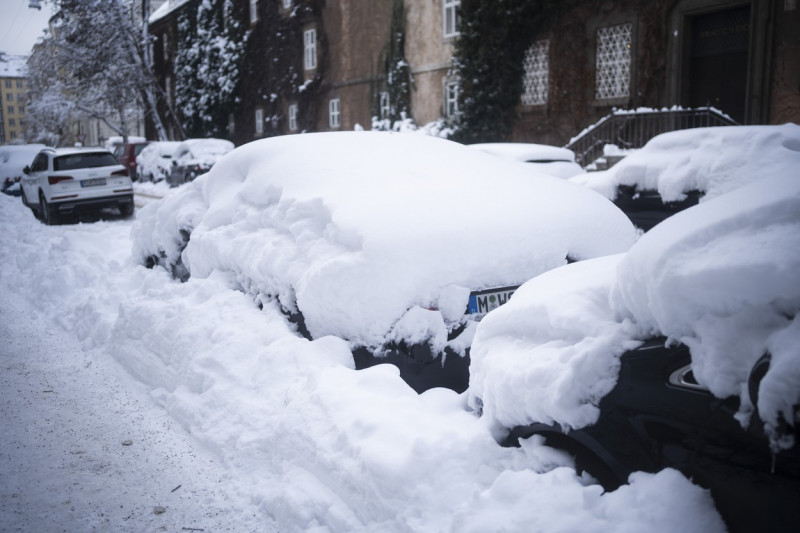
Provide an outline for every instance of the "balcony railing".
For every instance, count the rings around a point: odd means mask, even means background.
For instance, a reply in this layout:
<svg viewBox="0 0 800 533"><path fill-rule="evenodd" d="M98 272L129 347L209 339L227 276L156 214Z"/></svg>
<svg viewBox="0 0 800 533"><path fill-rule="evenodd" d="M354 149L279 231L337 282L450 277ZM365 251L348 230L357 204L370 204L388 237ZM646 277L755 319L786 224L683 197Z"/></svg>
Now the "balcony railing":
<svg viewBox="0 0 800 533"><path fill-rule="evenodd" d="M714 108L703 107L694 109L679 109L636 111L616 110L611 114L606 116L571 140L565 147L575 151L577 163L585 167L603 155L604 145L612 144L624 149L641 148L651 139L659 134L677 130L704 127L739 125L734 120Z"/></svg>

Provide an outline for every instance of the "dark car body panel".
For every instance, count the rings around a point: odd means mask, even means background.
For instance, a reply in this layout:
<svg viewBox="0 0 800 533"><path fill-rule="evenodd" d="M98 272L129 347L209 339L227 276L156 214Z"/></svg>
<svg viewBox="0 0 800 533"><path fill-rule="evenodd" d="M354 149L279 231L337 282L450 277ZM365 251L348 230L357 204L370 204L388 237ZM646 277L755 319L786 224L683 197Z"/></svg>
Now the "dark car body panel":
<svg viewBox="0 0 800 533"><path fill-rule="evenodd" d="M797 445L773 455L759 419L755 413L746 429L734 417L740 407L738 398L720 399L687 380L686 384L677 380L677 371L690 368L691 358L686 346L665 347L663 338L623 355L617 385L600 403L600 416L595 425L565 433L559 426L537 424L513 429L506 440L505 445L516 445L519 439L535 434L544 435L550 444L576 454L576 466L593 473L608 491L615 489L634 471L656 472L669 467L677 469L698 485L710 489L716 505L731 532L773 532L797 530L800 520L800 455Z"/></svg>
<svg viewBox="0 0 800 533"><path fill-rule="evenodd" d="M618 186L617 195L614 202L628 217L634 225L644 231L648 231L665 219L681 211L698 204L699 200L703 195L700 191L690 191L682 201L670 202L664 202L658 191L648 190L637 190L633 187L627 186Z"/></svg>

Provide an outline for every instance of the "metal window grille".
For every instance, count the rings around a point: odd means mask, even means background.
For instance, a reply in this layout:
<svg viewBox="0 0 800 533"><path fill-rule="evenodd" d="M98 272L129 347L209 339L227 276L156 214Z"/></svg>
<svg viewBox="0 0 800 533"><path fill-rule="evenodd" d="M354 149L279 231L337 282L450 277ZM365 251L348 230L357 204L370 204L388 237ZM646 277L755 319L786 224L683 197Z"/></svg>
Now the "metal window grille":
<svg viewBox="0 0 800 533"><path fill-rule="evenodd" d="M338 98L329 100L329 124L331 128L336 128L340 127L340 100Z"/></svg>
<svg viewBox="0 0 800 533"><path fill-rule="evenodd" d="M632 23L627 23L619 25L599 28L597 32L596 75L596 99L607 99L625 97L629 96L630 82Z"/></svg>
<svg viewBox="0 0 800 533"><path fill-rule="evenodd" d="M459 24L458 7L460 6L461 0L443 0L443 31L444 37L452 37L458 35L459 31Z"/></svg>
<svg viewBox="0 0 800 533"><path fill-rule="evenodd" d="M304 42L305 56L304 64L306 70L311 70L316 68L317 61L316 38L316 33L315 29L311 29L304 32Z"/></svg>
<svg viewBox="0 0 800 533"><path fill-rule="evenodd" d="M548 101L549 85L549 40L541 40L534 43L526 52L523 64L524 69L522 103L524 105L537 105L544 104Z"/></svg>

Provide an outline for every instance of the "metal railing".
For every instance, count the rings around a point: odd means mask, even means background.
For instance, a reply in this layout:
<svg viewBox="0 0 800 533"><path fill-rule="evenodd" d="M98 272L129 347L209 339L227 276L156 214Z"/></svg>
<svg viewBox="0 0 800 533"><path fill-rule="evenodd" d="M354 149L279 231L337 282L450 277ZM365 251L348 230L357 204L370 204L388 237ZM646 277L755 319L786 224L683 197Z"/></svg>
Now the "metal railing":
<svg viewBox="0 0 800 533"><path fill-rule="evenodd" d="M659 134L677 130L694 128L739 125L736 121L714 108L704 107L693 109L679 109L636 111L616 110L585 130L565 146L576 153L576 161L582 166L587 166L603 155L605 145L612 144L624 149L641 148L651 139Z"/></svg>

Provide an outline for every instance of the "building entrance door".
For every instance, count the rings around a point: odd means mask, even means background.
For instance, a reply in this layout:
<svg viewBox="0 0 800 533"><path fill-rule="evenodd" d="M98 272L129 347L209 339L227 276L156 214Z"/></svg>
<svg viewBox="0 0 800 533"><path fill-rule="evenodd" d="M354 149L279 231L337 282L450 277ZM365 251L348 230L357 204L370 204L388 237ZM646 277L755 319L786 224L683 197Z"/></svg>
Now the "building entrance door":
<svg viewBox="0 0 800 533"><path fill-rule="evenodd" d="M688 104L692 107L712 106L729 115L738 122L743 123L745 118L745 110L749 40L750 6L742 6L717 12L695 16L691 20L691 34L688 87Z"/></svg>

